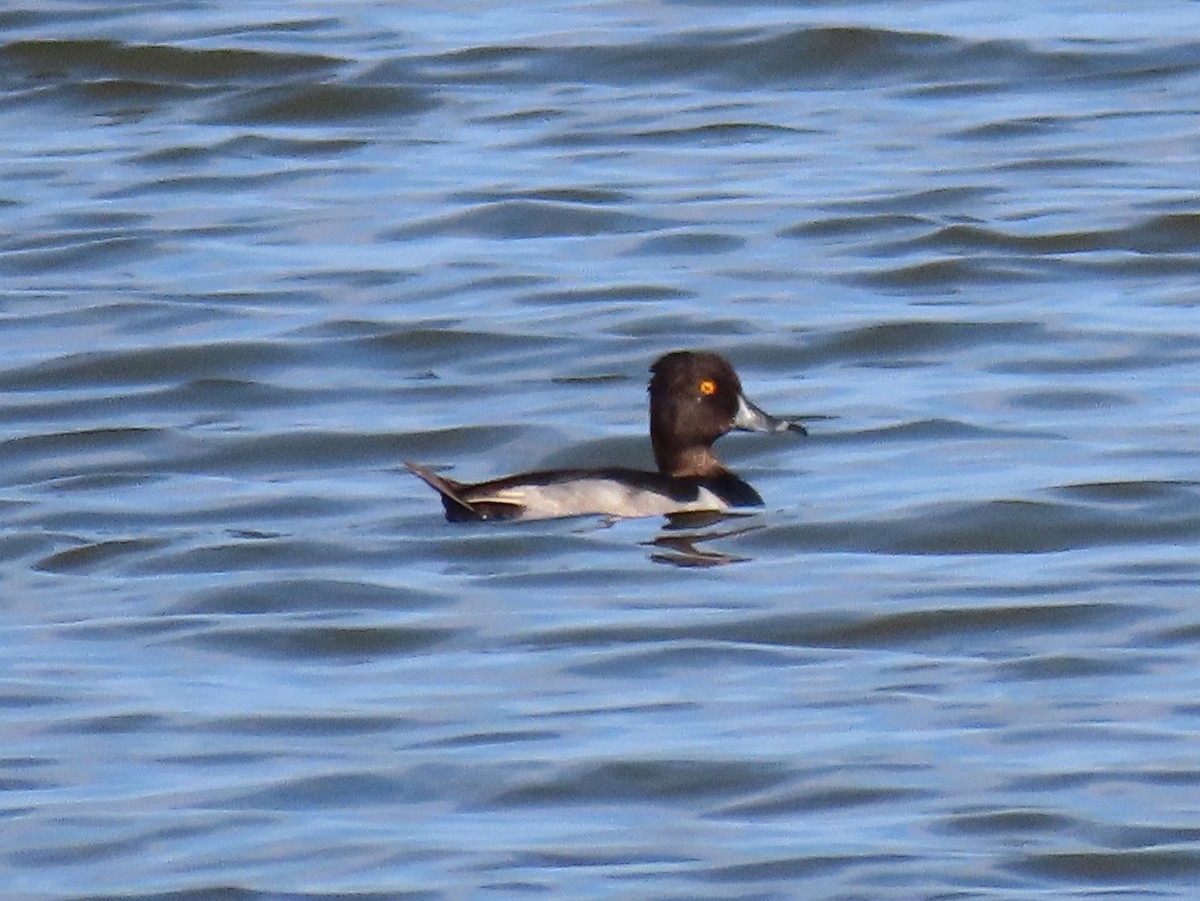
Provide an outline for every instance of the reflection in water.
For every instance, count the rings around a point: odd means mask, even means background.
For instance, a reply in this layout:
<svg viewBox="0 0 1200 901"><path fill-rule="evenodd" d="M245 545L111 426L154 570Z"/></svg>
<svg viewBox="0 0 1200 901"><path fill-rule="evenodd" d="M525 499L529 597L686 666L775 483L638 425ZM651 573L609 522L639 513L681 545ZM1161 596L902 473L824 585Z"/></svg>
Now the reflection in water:
<svg viewBox="0 0 1200 901"><path fill-rule="evenodd" d="M687 568L713 567L733 563L747 562L752 558L701 548L697 544L746 534L763 528L763 525L749 525L739 528L709 529L709 527L727 520L747 518L755 514L732 512L704 511L678 514L669 517L662 533L645 545L666 550L652 553L650 557L651 561Z"/></svg>

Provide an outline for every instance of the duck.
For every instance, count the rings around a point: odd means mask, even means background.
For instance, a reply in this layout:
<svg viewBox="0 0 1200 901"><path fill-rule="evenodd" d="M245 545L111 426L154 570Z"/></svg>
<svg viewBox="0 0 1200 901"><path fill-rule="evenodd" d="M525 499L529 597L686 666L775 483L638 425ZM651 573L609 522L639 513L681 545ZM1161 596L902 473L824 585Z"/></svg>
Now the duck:
<svg viewBox="0 0 1200 901"><path fill-rule="evenodd" d="M620 467L531 471L475 483L460 482L440 475L420 464L404 460L405 468L440 495L447 521L535 520L590 515L620 518L665 516L763 506L763 500L756 490L720 462L712 449L717 439L733 430L807 435L804 424L768 414L747 398L735 369L723 356L711 351L680 350L667 353L652 363L648 387L650 436L657 472Z"/></svg>

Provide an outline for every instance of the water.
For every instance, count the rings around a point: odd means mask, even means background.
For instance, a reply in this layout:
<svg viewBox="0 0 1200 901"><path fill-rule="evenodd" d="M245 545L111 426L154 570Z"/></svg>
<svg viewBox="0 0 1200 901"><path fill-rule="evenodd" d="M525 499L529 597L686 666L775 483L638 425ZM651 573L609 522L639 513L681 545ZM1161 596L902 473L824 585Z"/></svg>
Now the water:
<svg viewBox="0 0 1200 901"><path fill-rule="evenodd" d="M286 4L46 3L0 12L0 314L5 338L0 381L3 885L7 896L37 898L1193 898L1200 873L1200 618L1197 613L1200 212L1196 3L983 4L913 3ZM729 436L719 451L768 501L763 512L706 523L576 520L481 527L445 524L435 496L398 466L412 458L473 480L540 465L650 464L644 410L648 363L674 347L716 348L737 363L750 396L775 414L806 417L811 436Z"/></svg>

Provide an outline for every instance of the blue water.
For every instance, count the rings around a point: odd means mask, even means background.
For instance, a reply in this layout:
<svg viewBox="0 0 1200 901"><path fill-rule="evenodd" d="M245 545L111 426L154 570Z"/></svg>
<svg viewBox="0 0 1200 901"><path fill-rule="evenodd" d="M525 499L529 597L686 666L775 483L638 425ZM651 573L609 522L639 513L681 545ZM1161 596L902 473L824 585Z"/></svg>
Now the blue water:
<svg viewBox="0 0 1200 901"><path fill-rule="evenodd" d="M383 898L860 899L1193 898L1200 875L1200 560L1200 182L1200 7L1195 3L613 3L578 4L39 4L0 10L0 511L0 886L12 898ZM765 410L806 420L810 437L731 435L718 452L767 499L763 511L713 522L568 520L512 525L446 524L436 496L399 466L412 458L468 481L543 466L649 465L644 384L656 356L686 346L726 353Z"/></svg>

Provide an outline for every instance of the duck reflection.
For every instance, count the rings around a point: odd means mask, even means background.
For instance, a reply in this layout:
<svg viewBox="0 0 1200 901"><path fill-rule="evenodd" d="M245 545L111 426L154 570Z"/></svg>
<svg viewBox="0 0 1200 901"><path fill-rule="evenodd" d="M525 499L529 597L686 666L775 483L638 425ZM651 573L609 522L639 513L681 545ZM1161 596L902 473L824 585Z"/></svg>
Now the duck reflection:
<svg viewBox="0 0 1200 901"><path fill-rule="evenodd" d="M700 511L674 514L668 517L663 532L643 545L657 549L649 555L653 562L685 568L706 568L742 562L748 562L751 558L699 546L702 544L739 536L764 528L761 524L734 525L735 521L753 519L754 515L714 511Z"/></svg>

